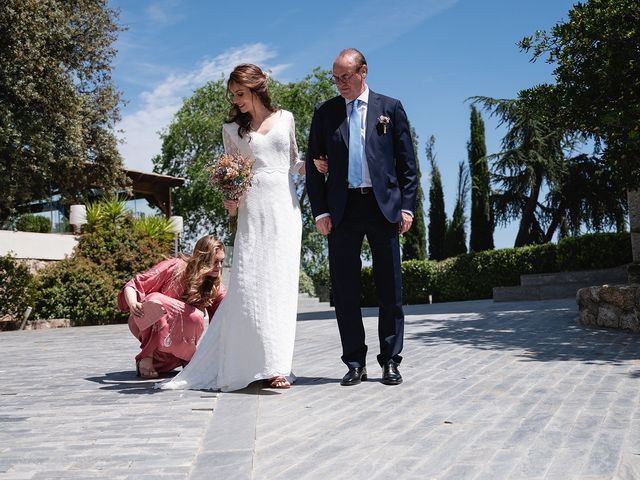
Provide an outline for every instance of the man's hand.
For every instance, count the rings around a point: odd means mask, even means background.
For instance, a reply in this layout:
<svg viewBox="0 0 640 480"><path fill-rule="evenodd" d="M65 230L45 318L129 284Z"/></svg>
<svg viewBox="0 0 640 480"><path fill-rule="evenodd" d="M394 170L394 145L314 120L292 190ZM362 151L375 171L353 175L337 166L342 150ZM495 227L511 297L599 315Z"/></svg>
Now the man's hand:
<svg viewBox="0 0 640 480"><path fill-rule="evenodd" d="M398 225L399 230L399 234L402 235L408 231L411 228L413 220L413 217L409 214L405 212L402 212L402 219L400 223Z"/></svg>
<svg viewBox="0 0 640 480"><path fill-rule="evenodd" d="M319 173L324 174L328 173L328 169L329 170L327 157L323 155L321 155L319 159L313 159L314 164Z"/></svg>
<svg viewBox="0 0 640 480"><path fill-rule="evenodd" d="M325 236L329 234L332 228L332 223L331 218L330 216L326 216L321 218L316 221L316 228L319 233Z"/></svg>

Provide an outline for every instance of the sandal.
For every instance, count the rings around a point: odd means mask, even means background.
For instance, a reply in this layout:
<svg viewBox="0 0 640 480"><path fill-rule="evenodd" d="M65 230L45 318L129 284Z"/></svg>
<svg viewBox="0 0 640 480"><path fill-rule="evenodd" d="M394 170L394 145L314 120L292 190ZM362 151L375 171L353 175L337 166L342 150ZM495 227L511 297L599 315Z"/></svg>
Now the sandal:
<svg viewBox="0 0 640 480"><path fill-rule="evenodd" d="M285 389L286 389L290 388L290 384L286 377L281 376L277 376L270 379L269 378L268 384L270 388Z"/></svg>
<svg viewBox="0 0 640 480"><path fill-rule="evenodd" d="M153 360L149 358L151 366L141 366L142 361L147 360L146 358L136 362L136 370L137 376L146 379L154 379L159 377L158 372L154 370L153 365Z"/></svg>

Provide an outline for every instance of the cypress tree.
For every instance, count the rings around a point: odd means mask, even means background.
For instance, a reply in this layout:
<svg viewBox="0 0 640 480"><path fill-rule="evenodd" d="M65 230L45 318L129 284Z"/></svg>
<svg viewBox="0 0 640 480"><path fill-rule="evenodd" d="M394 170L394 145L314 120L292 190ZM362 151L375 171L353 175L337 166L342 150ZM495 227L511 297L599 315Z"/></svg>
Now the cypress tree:
<svg viewBox="0 0 640 480"><path fill-rule="evenodd" d="M475 106L471 106L470 129L470 140L467 145L468 152L469 170L471 178L470 246L470 251L482 251L494 248L493 235L494 228L490 200L490 178L486 153L484 121Z"/></svg>
<svg viewBox="0 0 640 480"><path fill-rule="evenodd" d="M465 166L464 162L460 162L459 167L457 197L455 207L451 222L447 225L445 250L446 258L451 257L467 253L466 238L466 217L464 212L469 190L469 174Z"/></svg>
<svg viewBox="0 0 640 480"><path fill-rule="evenodd" d="M447 224L441 175L436 163L434 150L435 138L432 134L426 148L426 155L432 171L429 194L429 225L428 229L429 257L432 260L441 260L445 258L445 240Z"/></svg>
<svg viewBox="0 0 640 480"><path fill-rule="evenodd" d="M421 175L420 166L417 149L418 137L412 126L411 131L413 143L414 153L416 160L416 171L418 182L416 204L412 226L408 232L404 236L404 241L402 255L403 260L407 260L411 259L422 260L426 259L426 231L424 215L424 196L421 184Z"/></svg>

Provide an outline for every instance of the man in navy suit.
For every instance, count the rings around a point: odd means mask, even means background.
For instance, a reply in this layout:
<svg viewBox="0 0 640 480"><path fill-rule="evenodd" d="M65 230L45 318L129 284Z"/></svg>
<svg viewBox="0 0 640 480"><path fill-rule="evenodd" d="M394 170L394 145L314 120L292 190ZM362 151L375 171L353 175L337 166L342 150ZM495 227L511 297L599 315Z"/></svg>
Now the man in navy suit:
<svg viewBox="0 0 640 480"><path fill-rule="evenodd" d="M373 270L379 303L378 329L380 352L377 359L382 368L382 383L390 385L400 384L403 380L398 367L402 359L400 355L403 345L404 323L399 235L408 231L412 223L416 200L417 182L415 159L408 120L400 101L370 91L366 82L368 67L363 54L354 48L341 51L333 63L333 77L340 95L316 107L312 121L306 161L306 178L308 193L317 230L328 237L330 272L334 302L342 346L342 360L349 368L341 383L346 386L355 385L367 379L365 334L360 306L361 278L361 250L364 237L368 239L372 254ZM322 175L313 164L318 160L328 161L329 176Z"/></svg>

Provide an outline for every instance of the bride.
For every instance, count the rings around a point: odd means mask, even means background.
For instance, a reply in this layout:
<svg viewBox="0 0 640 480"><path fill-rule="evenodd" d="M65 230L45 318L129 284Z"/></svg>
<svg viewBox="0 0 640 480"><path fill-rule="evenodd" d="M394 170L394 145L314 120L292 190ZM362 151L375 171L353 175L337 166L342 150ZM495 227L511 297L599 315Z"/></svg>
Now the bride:
<svg viewBox="0 0 640 480"><path fill-rule="evenodd" d="M225 201L225 208L239 217L227 295L215 314L190 363L171 381L158 385L164 389L207 389L231 391L243 388L253 381L266 379L271 388L288 388L293 380L291 370L295 337L302 224L299 204L291 174L304 174L304 162L298 159L294 120L292 113L273 107L267 86L267 76L258 66L242 63L233 70L227 83L228 96L232 104L229 123L223 124L223 142L226 153L237 152L254 160L252 184L245 197L239 201Z"/></svg>

